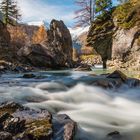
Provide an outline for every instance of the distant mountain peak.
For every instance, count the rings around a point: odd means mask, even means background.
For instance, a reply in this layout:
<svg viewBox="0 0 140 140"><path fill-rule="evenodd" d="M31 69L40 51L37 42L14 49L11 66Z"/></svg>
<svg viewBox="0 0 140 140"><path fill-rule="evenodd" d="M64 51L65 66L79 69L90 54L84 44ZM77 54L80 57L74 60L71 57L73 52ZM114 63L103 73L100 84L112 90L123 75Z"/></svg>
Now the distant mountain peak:
<svg viewBox="0 0 140 140"><path fill-rule="evenodd" d="M50 25L49 23L43 20L41 21L33 21L26 23L29 25L39 26L44 25L46 29L49 29Z"/></svg>
<svg viewBox="0 0 140 140"><path fill-rule="evenodd" d="M73 28L69 28L73 41L74 40L76 39L81 35L88 32L89 28L89 26L85 27L81 27Z"/></svg>

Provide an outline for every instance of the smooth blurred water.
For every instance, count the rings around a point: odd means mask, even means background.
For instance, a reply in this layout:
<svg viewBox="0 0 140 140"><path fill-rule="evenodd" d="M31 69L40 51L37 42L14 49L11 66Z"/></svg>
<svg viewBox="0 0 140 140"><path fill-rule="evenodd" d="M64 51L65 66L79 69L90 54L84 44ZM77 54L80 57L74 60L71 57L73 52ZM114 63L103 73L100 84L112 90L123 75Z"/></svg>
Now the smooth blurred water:
<svg viewBox="0 0 140 140"><path fill-rule="evenodd" d="M65 114L69 115L74 121L78 122L79 127L77 135L76 140L105 140L107 134L114 131L119 131L124 138L123 140L140 140L140 88L128 88L126 85L116 90L106 90L87 84L95 78L101 78L105 75L99 76L94 76L94 74L104 74L109 72L107 71L96 70L92 72L76 72L69 70L65 71L55 71L39 72L35 72L36 78L28 79L22 78L23 74L5 74L1 75L0 80L0 102L6 101L10 100L18 102L26 106L37 109L47 109L52 113Z"/></svg>

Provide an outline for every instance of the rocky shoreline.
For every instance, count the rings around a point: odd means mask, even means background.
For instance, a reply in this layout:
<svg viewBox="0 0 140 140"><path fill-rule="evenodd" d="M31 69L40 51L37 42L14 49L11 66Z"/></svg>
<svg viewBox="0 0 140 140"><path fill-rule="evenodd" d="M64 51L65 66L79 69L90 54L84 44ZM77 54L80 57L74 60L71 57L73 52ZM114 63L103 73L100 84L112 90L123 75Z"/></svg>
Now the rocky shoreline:
<svg viewBox="0 0 140 140"><path fill-rule="evenodd" d="M0 105L0 140L53 140L73 140L77 128L77 124L66 115L65 114L57 115L53 115L46 110L41 110L37 111L23 106L14 102L5 102Z"/></svg>

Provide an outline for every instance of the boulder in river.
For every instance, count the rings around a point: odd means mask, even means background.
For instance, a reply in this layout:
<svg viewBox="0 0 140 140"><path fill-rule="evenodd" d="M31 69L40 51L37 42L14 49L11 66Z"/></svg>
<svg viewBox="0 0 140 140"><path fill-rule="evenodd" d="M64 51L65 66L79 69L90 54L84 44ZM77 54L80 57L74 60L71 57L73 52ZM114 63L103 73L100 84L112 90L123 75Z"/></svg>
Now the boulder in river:
<svg viewBox="0 0 140 140"><path fill-rule="evenodd" d="M121 136L120 132L116 131L109 133L107 136L108 139L106 140L122 140L122 136Z"/></svg>
<svg viewBox="0 0 140 140"><path fill-rule="evenodd" d="M107 76L107 78L112 78L116 79L117 78L123 80L121 81L126 81L127 80L127 76L125 74L118 70L115 70L115 71Z"/></svg>
<svg viewBox="0 0 140 140"><path fill-rule="evenodd" d="M23 77L24 78L35 78L37 76L31 73L28 74L24 74Z"/></svg>

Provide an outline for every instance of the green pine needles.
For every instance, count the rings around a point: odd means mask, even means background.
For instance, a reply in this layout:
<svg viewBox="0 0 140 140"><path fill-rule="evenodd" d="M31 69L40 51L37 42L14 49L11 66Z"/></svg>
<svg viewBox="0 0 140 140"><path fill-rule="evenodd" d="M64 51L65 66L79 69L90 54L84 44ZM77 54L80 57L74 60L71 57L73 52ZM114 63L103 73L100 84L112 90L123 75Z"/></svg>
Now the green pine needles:
<svg viewBox="0 0 140 140"><path fill-rule="evenodd" d="M20 20L21 16L19 12L19 9L17 5L17 2L12 0L2 0L2 2L0 4L0 9L2 13L3 21L3 23L7 26L9 24L13 26L17 24L18 20Z"/></svg>

